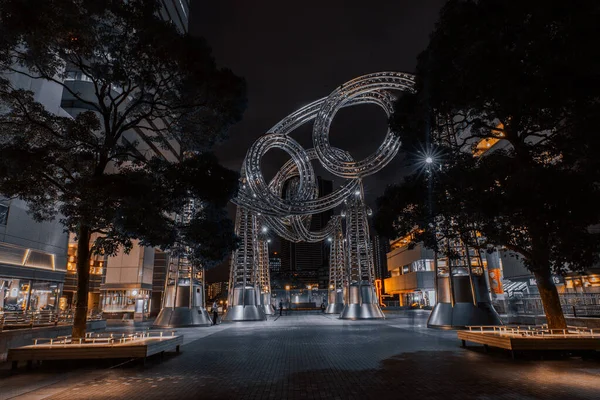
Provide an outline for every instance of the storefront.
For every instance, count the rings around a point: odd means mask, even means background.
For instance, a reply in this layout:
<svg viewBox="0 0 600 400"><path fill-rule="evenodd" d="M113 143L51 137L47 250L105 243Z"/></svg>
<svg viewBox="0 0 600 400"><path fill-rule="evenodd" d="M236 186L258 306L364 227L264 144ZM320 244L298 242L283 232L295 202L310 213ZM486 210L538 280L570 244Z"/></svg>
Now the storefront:
<svg viewBox="0 0 600 400"><path fill-rule="evenodd" d="M5 312L12 311L54 311L58 309L58 303L62 287L62 283L25 279L18 279L0 276L0 310Z"/></svg>
<svg viewBox="0 0 600 400"><path fill-rule="evenodd" d="M101 306L104 314L107 318L118 319L133 319L135 314L142 314L146 316L149 314L150 306L150 301L151 289L132 288L130 289L110 289L102 290L100 297Z"/></svg>

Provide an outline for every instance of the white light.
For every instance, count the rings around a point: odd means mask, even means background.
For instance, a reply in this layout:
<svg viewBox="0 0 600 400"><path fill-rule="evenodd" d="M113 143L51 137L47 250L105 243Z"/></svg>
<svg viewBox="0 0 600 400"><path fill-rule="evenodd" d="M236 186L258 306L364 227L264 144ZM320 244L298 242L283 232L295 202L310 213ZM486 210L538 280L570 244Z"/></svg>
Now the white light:
<svg viewBox="0 0 600 400"><path fill-rule="evenodd" d="M133 296L135 296L139 293L138 292L137 290L133 290L132 293Z"/></svg>
<svg viewBox="0 0 600 400"><path fill-rule="evenodd" d="M358 196L360 195L360 191L358 189L356 192L355 190L355 195Z"/></svg>
<svg viewBox="0 0 600 400"><path fill-rule="evenodd" d="M330 238L326 239L330 242L332 241L332 238Z"/></svg>
<svg viewBox="0 0 600 400"><path fill-rule="evenodd" d="M271 239L269 239L268 238L267 243L271 243Z"/></svg>
<svg viewBox="0 0 600 400"><path fill-rule="evenodd" d="M269 230L268 229L267 227L263 227L262 230L263 233L265 233Z"/></svg>
<svg viewBox="0 0 600 400"><path fill-rule="evenodd" d="M428 165L429 164L433 163L433 158L431 156L427 156L429 157L426 157L425 161Z"/></svg>

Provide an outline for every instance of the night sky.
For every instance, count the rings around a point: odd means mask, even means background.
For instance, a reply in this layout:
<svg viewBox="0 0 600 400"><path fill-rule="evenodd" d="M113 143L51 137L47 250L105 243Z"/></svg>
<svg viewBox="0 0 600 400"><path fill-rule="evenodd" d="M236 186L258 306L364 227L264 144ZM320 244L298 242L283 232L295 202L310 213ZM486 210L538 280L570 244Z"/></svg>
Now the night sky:
<svg viewBox="0 0 600 400"><path fill-rule="evenodd" d="M229 68L246 79L248 91L248 107L242 121L231 129L230 138L216 149L217 156L225 167L239 170L248 147L261 135L280 120L302 106L328 94L338 86L351 79L364 74L386 70L412 72L416 64L416 56L425 48L439 11L445 0L374 0L370 1L338 0L292 2L277 0L221 0L209 2L192 1L190 28L191 34L205 37L212 48L218 64ZM375 151L386 133L387 123L385 113L375 105L364 105L341 110L334 121L330 136L332 145L349 151L356 160L363 158ZM404 154L400 154L389 165L377 174L365 179L364 184L367 201L371 206L387 184L397 182L405 170ZM268 181L288 158L286 153L274 150L267 153L262 163L263 173ZM291 135L306 148L312 147L311 127L309 123ZM217 268L208 278L212 280L226 279L226 268ZM334 186L342 182L315 166L317 173L325 178L334 180Z"/></svg>

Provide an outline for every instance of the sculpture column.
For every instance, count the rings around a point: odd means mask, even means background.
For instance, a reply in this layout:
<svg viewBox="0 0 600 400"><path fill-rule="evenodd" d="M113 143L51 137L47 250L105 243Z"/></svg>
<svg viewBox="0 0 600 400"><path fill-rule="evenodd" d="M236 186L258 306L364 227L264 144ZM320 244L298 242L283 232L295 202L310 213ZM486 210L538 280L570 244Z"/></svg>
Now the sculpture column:
<svg viewBox="0 0 600 400"><path fill-rule="evenodd" d="M269 260L268 239L261 237L258 242L258 261L259 277L260 299L260 304L263 310L266 315L273 315L275 311L271 303L271 288L270 277Z"/></svg>
<svg viewBox="0 0 600 400"><path fill-rule="evenodd" d="M368 217L370 211L364 203L364 196L361 184L359 189L352 197L347 200L346 237L346 247L349 287L345 306L340 316L343 319L380 319L385 317L379 305L374 286L374 262L370 240Z"/></svg>
<svg viewBox="0 0 600 400"><path fill-rule="evenodd" d="M441 257L436 256L435 263L436 295L437 301L427 322L428 328L449 329L462 329L470 325L502 325L502 321L492 305L486 281L485 267L478 249L468 247L459 238L446 238L441 241L446 254L452 254L452 258L445 255Z"/></svg>
<svg viewBox="0 0 600 400"><path fill-rule="evenodd" d="M330 258L329 262L330 266L329 276L328 299L328 304L325 313L330 314L339 314L343 311L344 305L344 299L347 293L348 285L346 263L346 257L341 219L336 227L334 236L328 239L330 243Z"/></svg>
<svg viewBox="0 0 600 400"><path fill-rule="evenodd" d="M156 328L195 326L212 326L211 318L204 307L204 272L201 266L195 264L188 258L192 250L186 246L176 246L169 256L165 280L165 288L162 301L162 309L153 324ZM175 218L184 224L188 224L195 212L196 200L190 199L182 212Z"/></svg>
<svg viewBox="0 0 600 400"><path fill-rule="evenodd" d="M222 321L250 321L265 320L266 316L260 304L260 293L259 264L258 260L259 249L258 225L256 216L244 207L237 207L235 231L241 242L239 248L233 252L231 260L229 290L227 311Z"/></svg>

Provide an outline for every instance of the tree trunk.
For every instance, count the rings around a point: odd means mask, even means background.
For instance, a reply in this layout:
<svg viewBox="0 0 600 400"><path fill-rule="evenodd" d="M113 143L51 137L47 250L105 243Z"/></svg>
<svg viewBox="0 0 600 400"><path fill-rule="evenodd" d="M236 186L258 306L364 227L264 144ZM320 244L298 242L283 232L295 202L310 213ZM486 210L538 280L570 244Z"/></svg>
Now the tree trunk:
<svg viewBox="0 0 600 400"><path fill-rule="evenodd" d="M80 226L77 236L77 266L76 264L78 279L77 290L77 294L72 332L72 340L85 338L87 317L89 284L90 256L90 249L89 247L91 235L89 227Z"/></svg>
<svg viewBox="0 0 600 400"><path fill-rule="evenodd" d="M550 271L546 270L542 272L534 272L534 273L547 320L549 329L566 329L567 326L560 302L558 292L552 278Z"/></svg>

